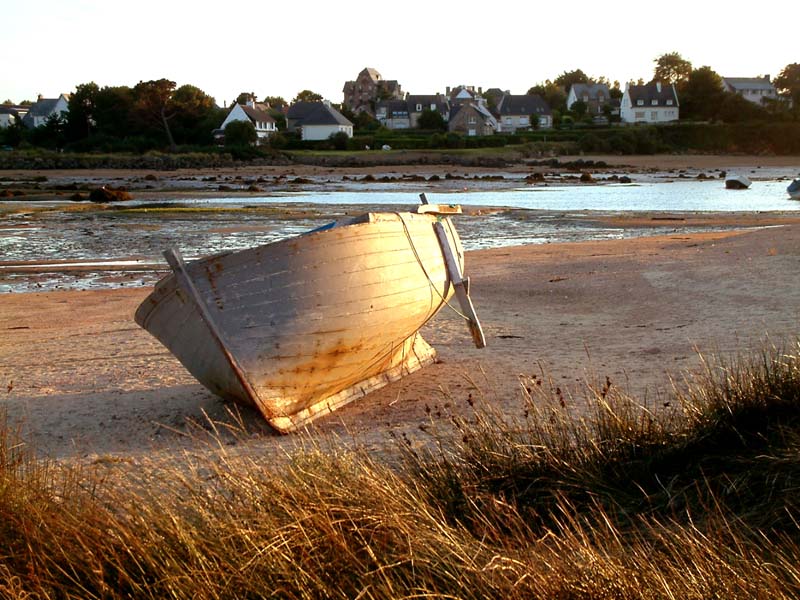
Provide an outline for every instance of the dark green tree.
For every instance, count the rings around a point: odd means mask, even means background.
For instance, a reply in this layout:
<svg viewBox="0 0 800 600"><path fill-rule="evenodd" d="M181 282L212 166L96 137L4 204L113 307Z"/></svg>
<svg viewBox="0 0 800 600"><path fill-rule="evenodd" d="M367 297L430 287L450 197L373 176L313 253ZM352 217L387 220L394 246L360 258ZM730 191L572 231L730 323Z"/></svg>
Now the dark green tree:
<svg viewBox="0 0 800 600"><path fill-rule="evenodd" d="M305 89L299 92L295 98L294 97L293 103L302 102L319 102L323 100L323 96L310 90Z"/></svg>
<svg viewBox="0 0 800 600"><path fill-rule="evenodd" d="M717 116L721 120L728 123L753 121L762 120L768 116L766 109L757 105L738 94L725 92L723 96Z"/></svg>
<svg viewBox="0 0 800 600"><path fill-rule="evenodd" d="M97 84L90 82L76 86L75 92L71 94L68 103L68 110L66 118L67 124L67 135L71 141L90 137L96 124L95 116L96 106L96 99L100 90Z"/></svg>
<svg viewBox="0 0 800 600"><path fill-rule="evenodd" d="M175 90L170 102L173 115L172 129L175 138L179 143L196 144L211 144L211 131L218 127L224 120L226 111L217 107L213 98L194 85L183 85Z"/></svg>
<svg viewBox="0 0 800 600"><path fill-rule="evenodd" d="M572 71L566 71L556 78L553 83L563 88L565 92L568 92L572 85L578 83L591 83L592 81L581 69L576 69Z"/></svg>
<svg viewBox="0 0 800 600"><path fill-rule="evenodd" d="M577 121L581 121L588 111L588 107L587 103L582 100L578 100L573 103L570 109L574 116Z"/></svg>
<svg viewBox="0 0 800 600"><path fill-rule="evenodd" d="M242 92L232 101L231 106L238 104L246 105L250 100L255 101L256 97L255 92Z"/></svg>
<svg viewBox="0 0 800 600"><path fill-rule="evenodd" d="M429 108L425 108L420 115L417 125L419 129L427 130L444 131L448 128L442 115L437 111L432 110Z"/></svg>
<svg viewBox="0 0 800 600"><path fill-rule="evenodd" d="M265 96L261 102L268 104L272 109L278 109L288 105L288 104L284 98L280 96Z"/></svg>
<svg viewBox="0 0 800 600"><path fill-rule="evenodd" d="M94 97L94 119L96 132L101 135L120 139L140 133L133 124L134 97L132 88L125 86L116 86L101 88Z"/></svg>
<svg viewBox="0 0 800 600"><path fill-rule="evenodd" d="M800 63L793 63L787 65L775 79L774 84L781 97L787 101L790 105L795 119L800 118Z"/></svg>
<svg viewBox="0 0 800 600"><path fill-rule="evenodd" d="M563 112L566 110L566 103L567 95L564 89L559 85L548 80L545 83L539 84L529 89L527 94L532 95L537 94L542 97L551 109Z"/></svg>
<svg viewBox="0 0 800 600"><path fill-rule="evenodd" d="M238 147L251 146L257 144L258 138L255 128L251 122L247 121L232 121L224 128L225 136L225 146Z"/></svg>
<svg viewBox="0 0 800 600"><path fill-rule="evenodd" d="M685 59L677 52L672 52L661 55L654 60L655 66L653 80L679 85L687 80L692 72L692 66L691 62Z"/></svg>
<svg viewBox="0 0 800 600"><path fill-rule="evenodd" d="M134 102L134 119L152 131L160 130L166 135L169 146L172 151L177 147L170 126L170 121L175 115L172 99L176 86L175 82L167 79L162 79L140 82L133 88Z"/></svg>
<svg viewBox="0 0 800 600"><path fill-rule="evenodd" d="M678 90L681 109L681 117L692 119L709 120L718 118L725 95L721 77L708 66L704 66L693 70L686 81L680 85Z"/></svg>
<svg viewBox="0 0 800 600"><path fill-rule="evenodd" d="M333 146L337 150L346 150L348 141L350 138L347 133L341 131L333 133L328 137Z"/></svg>

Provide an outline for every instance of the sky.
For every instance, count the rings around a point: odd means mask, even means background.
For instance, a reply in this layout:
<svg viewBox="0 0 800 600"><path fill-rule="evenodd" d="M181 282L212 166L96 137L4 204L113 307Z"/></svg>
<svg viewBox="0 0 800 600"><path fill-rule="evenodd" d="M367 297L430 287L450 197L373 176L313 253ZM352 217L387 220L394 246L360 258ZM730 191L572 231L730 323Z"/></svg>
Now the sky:
<svg viewBox="0 0 800 600"><path fill-rule="evenodd" d="M215 98L219 106L228 105L241 92L255 92L258 98L280 95L290 102L303 88L315 91L334 103L342 102L344 81L355 79L364 66L376 68L384 78L397 80L405 93L433 94L458 85L496 87L519 94L566 71L580 69L590 76L624 81L652 78L655 59L665 53L678 52L696 68L707 65L724 77L776 76L788 64L800 61L795 37L786 34L794 2L762 0L745 11L734 10L730 2L674 0L666 3L620 3L574 0L566 4L511 0L500 4L467 0L408 2L283 0L239 0L235 2L168 0L38 0L34 2L0 0L4 22L0 43L0 56L5 58L0 74L0 100L24 101L72 92L78 84L94 82L100 86L134 85L140 81L167 78L179 85L193 84Z"/></svg>

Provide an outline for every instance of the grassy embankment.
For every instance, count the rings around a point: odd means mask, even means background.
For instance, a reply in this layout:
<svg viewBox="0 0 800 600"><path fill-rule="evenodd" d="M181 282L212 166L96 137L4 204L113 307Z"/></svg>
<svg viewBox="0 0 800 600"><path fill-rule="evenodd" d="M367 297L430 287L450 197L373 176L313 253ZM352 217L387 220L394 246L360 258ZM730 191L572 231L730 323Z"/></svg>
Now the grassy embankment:
<svg viewBox="0 0 800 600"><path fill-rule="evenodd" d="M796 598L800 593L800 527L798 523L800 468L800 344L787 352L771 350L753 359L714 364L656 408L642 406L607 382L587 390L591 416L578 420L570 409L573 401L540 377L522 379L524 417L511 421L475 399L475 414L465 419L430 411L430 444L422 449L398 439L398 456L377 460L366 453L308 444L277 466L274 460L239 452L246 444L229 446L231 432L218 431L218 449L165 467L103 463L92 467L63 466L34 459L12 430L0 430L0 596L22 598L100 597L251 598L268 596L318 598Z"/></svg>

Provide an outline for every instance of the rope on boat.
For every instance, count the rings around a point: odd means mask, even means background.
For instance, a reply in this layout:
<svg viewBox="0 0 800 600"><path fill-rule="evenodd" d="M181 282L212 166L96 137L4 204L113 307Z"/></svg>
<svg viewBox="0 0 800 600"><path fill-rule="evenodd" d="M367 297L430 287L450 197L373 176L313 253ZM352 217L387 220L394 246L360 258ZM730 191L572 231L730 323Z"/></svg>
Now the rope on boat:
<svg viewBox="0 0 800 600"><path fill-rule="evenodd" d="M471 319L453 306L450 303L439 291L436 285L432 280L427 271L418 253L405 220L400 212L395 212L403 226L404 232L407 238L410 247L417 261L430 285L445 305L451 309L455 313L467 322L471 322ZM452 236L452 224L447 220L446 220L451 231Z"/></svg>

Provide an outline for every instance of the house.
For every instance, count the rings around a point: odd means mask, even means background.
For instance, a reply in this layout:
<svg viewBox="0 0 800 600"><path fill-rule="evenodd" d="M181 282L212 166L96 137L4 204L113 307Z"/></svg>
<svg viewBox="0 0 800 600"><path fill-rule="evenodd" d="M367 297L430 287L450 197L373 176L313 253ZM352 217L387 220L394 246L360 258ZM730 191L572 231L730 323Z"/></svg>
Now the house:
<svg viewBox="0 0 800 600"><path fill-rule="evenodd" d="M621 120L626 123L664 123L679 120L679 104L676 90L673 84L666 84L654 81L644 85L635 85L627 84L621 101L620 112Z"/></svg>
<svg viewBox="0 0 800 600"><path fill-rule="evenodd" d="M446 89L446 96L451 105L475 103L479 103L484 101L482 94L482 88L480 87L459 85L452 89L448 86Z"/></svg>
<svg viewBox="0 0 800 600"><path fill-rule="evenodd" d="M741 78L723 77L723 88L729 92L738 94L747 100L756 104L762 106L765 99L770 100L777 100L777 92L774 86L771 82L769 74L763 77L747 78Z"/></svg>
<svg viewBox="0 0 800 600"><path fill-rule="evenodd" d="M52 99L46 99L39 95L37 101L30 106L28 112L23 118L23 123L26 127L35 128L45 124L50 117L55 116L65 116L68 111L68 106L69 94L61 94L58 98Z"/></svg>
<svg viewBox="0 0 800 600"><path fill-rule="evenodd" d="M449 118L450 108L446 98L442 94L426 95L414 95L408 94L404 100L391 100L380 102L376 105L376 119L384 126L390 129L405 129L418 127L419 118L425 110L429 110L440 113L446 123Z"/></svg>
<svg viewBox="0 0 800 600"><path fill-rule="evenodd" d="M0 129L6 128L20 121L27 112L27 107L21 107L10 105L0 105Z"/></svg>
<svg viewBox="0 0 800 600"><path fill-rule="evenodd" d="M384 80L379 72L372 68L365 68L360 72L355 81L348 81L344 84L343 91L344 96L343 105L354 113L363 112L375 116L375 105L382 100L403 100L403 95L400 84L395 80Z"/></svg>
<svg viewBox="0 0 800 600"><path fill-rule="evenodd" d="M221 129L223 137L225 127L230 123L236 121L250 122L255 128L259 144L264 143L269 137L277 131L277 125L276 121L268 112L270 106L260 103L256 103L254 98L249 97L246 104L235 104L220 127L220 130L215 131L215 137L219 137L219 132Z"/></svg>
<svg viewBox="0 0 800 600"><path fill-rule="evenodd" d="M381 124L389 129L407 129L411 128L411 121L409 113L408 104L405 100L385 100L377 103L375 111L375 117Z"/></svg>
<svg viewBox="0 0 800 600"><path fill-rule="evenodd" d="M604 117L606 113L606 106L610 107L611 114L619 115L619 101L611 97L611 91L606 83L576 83L570 86L567 96L567 109L571 110L573 104L579 101L586 105L586 114L592 117Z"/></svg>
<svg viewBox="0 0 800 600"><path fill-rule="evenodd" d="M300 133L302 140L324 140L339 132L345 132L349 137L353 137L353 123L346 118L327 101L321 102L297 102L290 107L287 114L287 131Z"/></svg>
<svg viewBox="0 0 800 600"><path fill-rule="evenodd" d="M528 129L535 126L538 121L538 127L545 129L552 127L552 112L549 106L539 95L533 94L520 95L504 94L499 101L496 107L498 116L499 131L512 133L519 129Z"/></svg>
<svg viewBox="0 0 800 600"><path fill-rule="evenodd" d="M469 136L482 136L494 134L499 128L497 120L483 104L479 103L469 104L465 103L452 106L447 130Z"/></svg>

